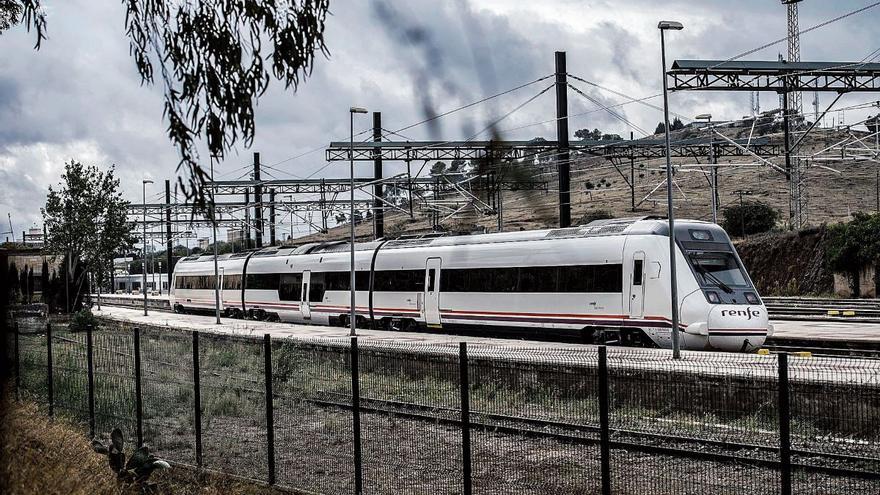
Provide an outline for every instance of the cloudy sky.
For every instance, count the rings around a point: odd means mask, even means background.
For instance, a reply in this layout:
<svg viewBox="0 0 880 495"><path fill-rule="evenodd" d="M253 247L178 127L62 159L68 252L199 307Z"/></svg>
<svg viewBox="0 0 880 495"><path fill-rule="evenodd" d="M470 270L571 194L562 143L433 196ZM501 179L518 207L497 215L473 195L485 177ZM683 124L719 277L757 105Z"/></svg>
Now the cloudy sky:
<svg viewBox="0 0 880 495"><path fill-rule="evenodd" d="M326 164L323 152L306 153L348 135L348 107L355 105L382 112L384 128L396 131L424 118L426 104L441 112L552 74L554 50L567 51L569 73L635 97L657 94L661 85L657 20L681 20L686 30L669 35L668 58L726 59L786 35L786 9L776 0L629 0L545 0L540 2L505 0L332 0L325 37L331 56L317 60L315 70L295 94L274 83L257 108L257 137L251 150L240 147L216 168L217 179L236 179L245 174L253 151L260 151L270 177L347 177L346 164ZM115 164L129 199L140 203L142 177L157 180L148 197L161 194L162 180L176 177L177 154L164 133L161 87L143 87L128 52L122 3L87 0L44 0L48 13L49 38L38 53L32 49L35 37L20 27L0 35L0 215L11 213L15 234L42 221L39 212L48 185L57 183L65 160L73 159L106 167ZM880 47L880 11L878 7L801 36L802 60L859 61ZM546 80L438 121L438 126L418 126L401 133L411 139L466 139L543 90L552 81ZM695 92L672 95L672 110L685 116L711 112L716 119L736 118L749 113L748 94ZM500 122L505 138L555 137L551 124L536 124L555 117L553 94L550 90ZM587 126L626 135L633 130L579 96L570 92L569 107L571 131ZM807 1L800 4L800 25L803 29L872 3L867 0ZM663 115L639 104L622 107L628 121L651 131ZM574 81L575 85L604 102L619 102L623 99ZM784 43L752 55L746 59L775 60ZM844 95L838 107L877 99L877 95ZM776 108L776 95L763 94L762 108ZM865 117L863 113L847 112L848 123ZM366 129L371 123L366 115L355 128ZM0 232L9 229L5 217ZM804 95L805 108L813 95Z"/></svg>

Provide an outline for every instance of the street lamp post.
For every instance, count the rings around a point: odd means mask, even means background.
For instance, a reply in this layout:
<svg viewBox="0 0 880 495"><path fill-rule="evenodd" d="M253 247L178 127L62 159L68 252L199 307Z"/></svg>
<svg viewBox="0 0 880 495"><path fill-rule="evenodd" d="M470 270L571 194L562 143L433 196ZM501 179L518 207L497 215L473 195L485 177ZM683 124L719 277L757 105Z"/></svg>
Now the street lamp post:
<svg viewBox="0 0 880 495"><path fill-rule="evenodd" d="M293 240L293 220L292 195L286 195L287 200L289 204L288 205L290 216L290 229L289 240Z"/></svg>
<svg viewBox="0 0 880 495"><path fill-rule="evenodd" d="M670 130L668 100L668 88L666 76L665 45L665 30L683 30L683 24L673 21L662 21L657 25L660 32L664 112L665 134L665 147L667 190L667 200L669 240L670 274L671 285L670 290L672 328L671 333L674 359L680 359L679 311L678 304L676 266L676 256L674 228L674 217L672 191L672 174L670 140Z"/></svg>
<svg viewBox="0 0 880 495"><path fill-rule="evenodd" d="M213 189L210 192L210 212L212 224L213 250L214 278L215 306L215 316L217 325L221 325L220 310L220 283L218 263L217 228L215 200ZM213 160L211 160L210 171L210 177L212 182L214 181L213 170Z"/></svg>
<svg viewBox="0 0 880 495"><path fill-rule="evenodd" d="M356 336L355 276L355 236L354 213L354 168L353 149L354 129L353 125L354 113L366 114L368 110L358 107L350 107L350 148L349 152L350 164L350 262L350 336Z"/></svg>
<svg viewBox="0 0 880 495"><path fill-rule="evenodd" d="M142 275L142 289L144 296L144 316L148 316L147 301L147 293L146 289L147 279L146 271L147 255L146 228L146 211L147 213L145 194L145 189L147 184L152 184L154 181L147 179L142 180L143 198L143 252Z"/></svg>
<svg viewBox="0 0 880 495"><path fill-rule="evenodd" d="M707 120L710 138L709 158L710 170L710 184L712 216L712 223L717 224L717 163L714 147L714 134L711 125L712 114L702 114L696 116L695 119L700 120Z"/></svg>

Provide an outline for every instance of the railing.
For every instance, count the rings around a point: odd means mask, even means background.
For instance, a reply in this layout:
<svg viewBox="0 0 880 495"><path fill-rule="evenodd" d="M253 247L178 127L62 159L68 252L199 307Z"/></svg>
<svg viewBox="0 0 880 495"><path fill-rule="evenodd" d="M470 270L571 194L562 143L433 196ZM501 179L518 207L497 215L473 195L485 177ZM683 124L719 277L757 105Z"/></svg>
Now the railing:
<svg viewBox="0 0 880 495"><path fill-rule="evenodd" d="M16 395L45 405L48 414L70 418L94 435L104 435L116 426L170 461L316 493L598 493L607 494L746 493L880 493L880 363L872 360L685 353L685 359L672 362L664 352L598 347L530 351L463 343L459 346L398 344L341 339L285 340L130 327L117 323L80 333L34 318L17 320L11 333Z"/></svg>

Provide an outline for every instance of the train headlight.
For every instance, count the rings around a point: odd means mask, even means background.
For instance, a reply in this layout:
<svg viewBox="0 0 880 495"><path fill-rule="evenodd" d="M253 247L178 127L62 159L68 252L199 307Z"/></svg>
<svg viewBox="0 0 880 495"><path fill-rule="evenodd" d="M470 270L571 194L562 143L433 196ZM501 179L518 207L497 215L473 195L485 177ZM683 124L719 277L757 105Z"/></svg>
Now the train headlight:
<svg viewBox="0 0 880 495"><path fill-rule="evenodd" d="M760 300L758 298L755 294L750 292L746 292L744 295L746 299L749 304L757 305L760 304Z"/></svg>
<svg viewBox="0 0 880 495"><path fill-rule="evenodd" d="M713 291L706 291L706 295L709 302L713 304L719 304L721 301L717 293Z"/></svg>

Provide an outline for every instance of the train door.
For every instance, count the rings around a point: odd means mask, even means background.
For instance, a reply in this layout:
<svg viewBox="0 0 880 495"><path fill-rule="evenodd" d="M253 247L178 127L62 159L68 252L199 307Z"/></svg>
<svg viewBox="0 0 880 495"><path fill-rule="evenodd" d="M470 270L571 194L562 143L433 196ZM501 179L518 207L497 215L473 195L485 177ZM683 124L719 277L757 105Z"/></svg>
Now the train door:
<svg viewBox="0 0 880 495"><path fill-rule="evenodd" d="M630 268L630 290L629 313L631 318L642 318L644 313L645 277L645 253L641 251L637 251L633 255Z"/></svg>
<svg viewBox="0 0 880 495"><path fill-rule="evenodd" d="M440 282L441 258L428 258L426 264L424 300L424 313L425 321L428 326L441 326L441 321L439 305L440 295Z"/></svg>
<svg viewBox="0 0 880 495"><path fill-rule="evenodd" d="M302 317L307 320L311 318L309 302L310 274L310 270L304 270L302 278L302 285L300 307Z"/></svg>

